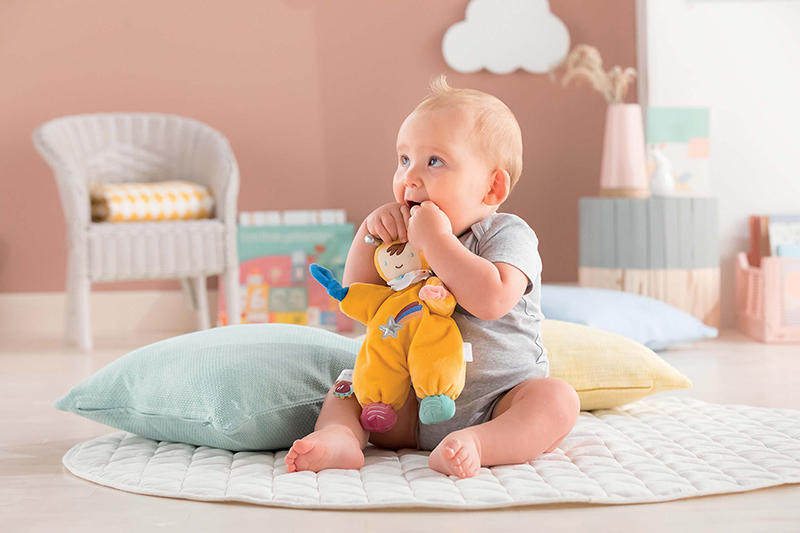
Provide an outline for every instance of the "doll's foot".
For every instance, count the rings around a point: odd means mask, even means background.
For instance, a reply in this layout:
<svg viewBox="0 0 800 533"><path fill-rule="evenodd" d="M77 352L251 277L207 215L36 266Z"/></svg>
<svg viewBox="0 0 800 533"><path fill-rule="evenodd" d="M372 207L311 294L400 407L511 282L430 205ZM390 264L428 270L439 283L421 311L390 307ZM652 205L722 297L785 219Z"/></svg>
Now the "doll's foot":
<svg viewBox="0 0 800 533"><path fill-rule="evenodd" d="M421 423L428 425L446 421L450 419L454 416L456 409L454 400L447 396L442 395L424 397L420 402L419 413L419 418Z"/></svg>
<svg viewBox="0 0 800 533"><path fill-rule="evenodd" d="M288 473L303 471L319 472L320 470L333 468L340 469L360 469L364 464L364 457L359 442L348 427L337 425L331 425L314 432L300 440L296 440L285 458Z"/></svg>
<svg viewBox="0 0 800 533"><path fill-rule="evenodd" d="M395 411L390 405L376 402L363 407L360 419L362 428L371 432L386 432L393 428L397 420L397 416Z"/></svg>
<svg viewBox="0 0 800 533"><path fill-rule="evenodd" d="M476 435L468 429L455 432L446 437L431 453L429 457L429 468L448 475L453 475L463 478L473 477L479 473L481 465L480 450L480 443Z"/></svg>

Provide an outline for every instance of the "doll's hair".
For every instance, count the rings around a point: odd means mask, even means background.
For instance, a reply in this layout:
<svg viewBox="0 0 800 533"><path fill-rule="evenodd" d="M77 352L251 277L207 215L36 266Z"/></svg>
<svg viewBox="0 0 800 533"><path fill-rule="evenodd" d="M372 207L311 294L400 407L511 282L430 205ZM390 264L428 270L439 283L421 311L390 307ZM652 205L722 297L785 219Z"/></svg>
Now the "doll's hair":
<svg viewBox="0 0 800 533"><path fill-rule="evenodd" d="M387 249L387 253L391 256L398 254L402 254L407 244L406 242L400 242L390 245Z"/></svg>
<svg viewBox="0 0 800 533"><path fill-rule="evenodd" d="M474 122L474 134L484 156L491 159L496 166L507 171L510 177L510 185L512 189L520 178L523 164L522 153L522 136L520 127L512 111L498 98L478 90L454 88L447 83L446 76L440 75L431 80L430 86L431 92L417 107L414 111L428 111L453 107L467 111Z"/></svg>

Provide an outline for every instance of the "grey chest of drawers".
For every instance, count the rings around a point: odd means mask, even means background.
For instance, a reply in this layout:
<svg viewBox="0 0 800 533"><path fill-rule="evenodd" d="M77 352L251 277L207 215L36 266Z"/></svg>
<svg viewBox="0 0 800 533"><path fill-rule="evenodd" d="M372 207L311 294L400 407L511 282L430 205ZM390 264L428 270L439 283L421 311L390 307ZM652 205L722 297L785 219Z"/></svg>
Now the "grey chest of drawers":
<svg viewBox="0 0 800 533"><path fill-rule="evenodd" d="M622 290L659 299L691 314L710 326L719 326L719 246L718 201L714 198L697 197L693 198L580 198L579 203L579 285L589 287Z"/></svg>

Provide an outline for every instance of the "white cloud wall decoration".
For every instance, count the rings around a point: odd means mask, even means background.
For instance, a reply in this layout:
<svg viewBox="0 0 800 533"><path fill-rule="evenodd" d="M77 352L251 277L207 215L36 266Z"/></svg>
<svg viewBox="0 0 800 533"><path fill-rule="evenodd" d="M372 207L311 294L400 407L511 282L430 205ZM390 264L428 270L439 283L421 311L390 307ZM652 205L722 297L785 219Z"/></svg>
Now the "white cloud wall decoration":
<svg viewBox="0 0 800 533"><path fill-rule="evenodd" d="M495 74L507 74L519 69L534 73L544 73L565 57L569 50L570 38L565 24L551 12L548 0L471 0L467 7L465 20L453 24L445 33L442 45L445 62L454 70L466 73L476 72L484 68Z"/></svg>

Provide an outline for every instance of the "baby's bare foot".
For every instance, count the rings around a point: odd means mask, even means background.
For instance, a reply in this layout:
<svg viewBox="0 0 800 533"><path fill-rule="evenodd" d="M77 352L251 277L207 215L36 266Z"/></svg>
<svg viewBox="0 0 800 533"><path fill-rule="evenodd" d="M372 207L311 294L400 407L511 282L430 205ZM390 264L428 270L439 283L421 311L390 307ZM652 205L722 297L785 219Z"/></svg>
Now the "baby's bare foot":
<svg viewBox="0 0 800 533"><path fill-rule="evenodd" d="M364 456L358 441L349 428L338 425L332 425L317 431L300 440L296 440L285 458L288 473L306 470L316 472L325 469L360 469L364 464Z"/></svg>
<svg viewBox="0 0 800 533"><path fill-rule="evenodd" d="M470 429L455 432L446 437L431 453L429 457L429 468L448 475L453 475L463 478L475 476L479 471L481 466L480 451L480 443L476 435Z"/></svg>

